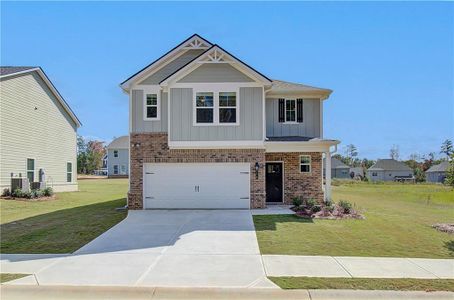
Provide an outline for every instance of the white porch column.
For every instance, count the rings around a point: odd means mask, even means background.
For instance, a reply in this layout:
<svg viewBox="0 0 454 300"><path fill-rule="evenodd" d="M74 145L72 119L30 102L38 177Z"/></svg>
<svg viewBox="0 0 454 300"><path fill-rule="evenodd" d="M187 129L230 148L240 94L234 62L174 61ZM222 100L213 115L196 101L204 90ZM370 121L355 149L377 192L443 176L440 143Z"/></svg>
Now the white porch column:
<svg viewBox="0 0 454 300"><path fill-rule="evenodd" d="M331 200L331 154L329 150L326 152L325 153L325 187L325 200L327 199Z"/></svg>

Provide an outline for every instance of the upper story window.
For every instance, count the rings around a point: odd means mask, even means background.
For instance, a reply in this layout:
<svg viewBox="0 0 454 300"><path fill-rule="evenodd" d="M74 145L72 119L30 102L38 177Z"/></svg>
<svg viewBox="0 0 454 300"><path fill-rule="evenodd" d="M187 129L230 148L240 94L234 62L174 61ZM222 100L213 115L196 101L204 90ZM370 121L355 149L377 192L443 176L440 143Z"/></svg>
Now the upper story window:
<svg viewBox="0 0 454 300"><path fill-rule="evenodd" d="M116 159L118 156L118 150L114 150L113 153L113 155Z"/></svg>
<svg viewBox="0 0 454 300"><path fill-rule="evenodd" d="M236 93L234 92L220 92L219 95L219 122L222 123L236 123L236 110L237 112L236 103Z"/></svg>
<svg viewBox="0 0 454 300"><path fill-rule="evenodd" d="M280 98L278 104L278 119L280 123L302 123L304 114L303 107L303 99L286 99Z"/></svg>
<svg viewBox="0 0 454 300"><path fill-rule="evenodd" d="M311 156L309 155L301 155L300 158L300 172L303 173L310 173L311 171Z"/></svg>
<svg viewBox="0 0 454 300"><path fill-rule="evenodd" d="M28 158L27 161L27 178L28 178L30 183L33 182L34 182L35 168L35 159L32 159Z"/></svg>
<svg viewBox="0 0 454 300"><path fill-rule="evenodd" d="M194 125L238 125L238 93L235 91L219 91L205 91L195 92L194 121Z"/></svg>
<svg viewBox="0 0 454 300"><path fill-rule="evenodd" d="M145 89L144 92L144 105L143 116L145 121L149 121L160 120L160 91L158 90L153 89L149 90Z"/></svg>
<svg viewBox="0 0 454 300"><path fill-rule="evenodd" d="M199 123L213 123L214 121L214 93L212 92L200 92L196 93L196 122Z"/></svg>

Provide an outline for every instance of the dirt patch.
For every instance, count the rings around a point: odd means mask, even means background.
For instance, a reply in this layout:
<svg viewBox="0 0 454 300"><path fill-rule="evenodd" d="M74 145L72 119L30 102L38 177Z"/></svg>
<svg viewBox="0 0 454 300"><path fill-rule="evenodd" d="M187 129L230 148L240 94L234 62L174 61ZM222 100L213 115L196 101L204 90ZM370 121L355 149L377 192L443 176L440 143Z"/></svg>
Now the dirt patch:
<svg viewBox="0 0 454 300"><path fill-rule="evenodd" d="M439 231L444 232L451 234L454 234L454 223L438 223L440 224L436 224L432 225L432 228L434 228Z"/></svg>

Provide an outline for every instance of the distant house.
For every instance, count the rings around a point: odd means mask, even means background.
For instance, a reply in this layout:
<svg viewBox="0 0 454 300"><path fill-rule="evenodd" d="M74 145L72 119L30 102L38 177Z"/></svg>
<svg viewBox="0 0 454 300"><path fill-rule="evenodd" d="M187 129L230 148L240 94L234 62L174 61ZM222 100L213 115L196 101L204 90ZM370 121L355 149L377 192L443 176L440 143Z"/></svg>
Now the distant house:
<svg viewBox="0 0 454 300"><path fill-rule="evenodd" d="M338 159L332 156L331 161L331 178L348 179L350 178L350 167L346 165L341 161ZM323 174L327 174L325 172L325 158L323 161Z"/></svg>
<svg viewBox="0 0 454 300"><path fill-rule="evenodd" d="M78 189L77 178L76 143L77 129L81 124L72 110L40 67L0 67L0 189L11 188L11 177L21 178L29 184L34 182L34 186L51 187L56 191L74 191ZM24 189L28 189L27 185Z"/></svg>
<svg viewBox="0 0 454 300"><path fill-rule="evenodd" d="M426 171L426 182L442 183L444 182L447 175L447 170L449 166L449 162L447 161L443 161L442 163L433 166Z"/></svg>
<svg viewBox="0 0 454 300"><path fill-rule="evenodd" d="M394 181L410 179L414 178L412 169L402 162L392 159L379 159L374 165L370 167L367 171L368 178L372 181Z"/></svg>
<svg viewBox="0 0 454 300"><path fill-rule="evenodd" d="M122 136L113 140L107 147L107 174L109 178L121 177L124 178L128 177L129 171L129 136Z"/></svg>
<svg viewBox="0 0 454 300"><path fill-rule="evenodd" d="M364 178L365 174L364 173L364 168L362 167L352 167L354 168L350 168L350 172L348 173L352 173L355 175L352 177L356 178L360 178L358 177L362 178L360 179Z"/></svg>

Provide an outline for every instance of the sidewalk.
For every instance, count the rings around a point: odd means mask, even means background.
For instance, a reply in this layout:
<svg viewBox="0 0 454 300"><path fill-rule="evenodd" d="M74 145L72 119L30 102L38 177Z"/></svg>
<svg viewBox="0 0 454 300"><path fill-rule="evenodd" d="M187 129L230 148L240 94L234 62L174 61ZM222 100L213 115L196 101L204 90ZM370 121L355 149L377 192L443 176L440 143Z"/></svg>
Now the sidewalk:
<svg viewBox="0 0 454 300"><path fill-rule="evenodd" d="M267 276L272 276L276 277L283 276L329 277L362 278L410 278L433 279L454 279L454 259L434 259L412 258L359 257L343 257L321 256L268 255L262 255L263 261Z"/></svg>
<svg viewBox="0 0 454 300"><path fill-rule="evenodd" d="M92 287L42 286L1 286L0 291L3 300L23 300L27 299L40 300L57 299L74 300L107 299L111 300L120 299L140 300L145 299L151 300L166 299L198 299L202 300L207 299L258 299L256 300L279 299L319 300L326 299L385 299L389 300L394 299L453 299L454 293L450 292L409 292L387 291L365 291L343 290L300 290L258 289L227 289L213 288L207 289L185 288L151 288L136 287L132 288L122 287Z"/></svg>

